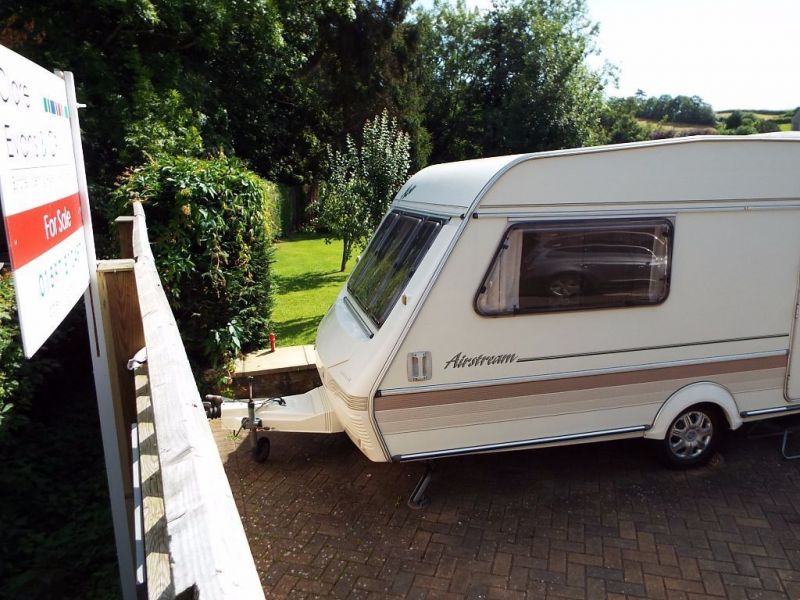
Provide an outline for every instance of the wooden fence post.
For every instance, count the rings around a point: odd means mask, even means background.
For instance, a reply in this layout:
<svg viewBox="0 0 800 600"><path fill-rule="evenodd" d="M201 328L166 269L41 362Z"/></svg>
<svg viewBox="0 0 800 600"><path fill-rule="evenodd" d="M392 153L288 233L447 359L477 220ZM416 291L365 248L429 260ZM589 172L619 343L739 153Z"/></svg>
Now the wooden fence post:
<svg viewBox="0 0 800 600"><path fill-rule="evenodd" d="M133 513L132 453L130 445L130 427L136 420L136 396L133 373L127 370L127 361L145 345L135 277L133 259L100 260L97 270L98 291L101 313L106 334L106 346L113 404L119 443L119 450L122 462L127 468L123 474L123 484L130 528L133 533ZM131 538L132 550L134 542Z"/></svg>
<svg viewBox="0 0 800 600"><path fill-rule="evenodd" d="M131 216L121 216L114 219L117 226L117 233L120 251L120 258L125 259L130 259L134 258L133 243L133 228L135 217Z"/></svg>

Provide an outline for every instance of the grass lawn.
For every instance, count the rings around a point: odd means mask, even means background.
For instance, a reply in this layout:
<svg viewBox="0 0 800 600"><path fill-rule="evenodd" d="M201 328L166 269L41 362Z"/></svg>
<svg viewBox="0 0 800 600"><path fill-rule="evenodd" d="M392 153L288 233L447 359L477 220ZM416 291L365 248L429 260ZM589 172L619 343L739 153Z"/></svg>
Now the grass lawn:
<svg viewBox="0 0 800 600"><path fill-rule="evenodd" d="M277 289L272 319L277 345L284 346L314 343L318 324L334 300L355 263L355 256L350 260L344 273L339 272L343 242L337 240L327 245L322 236L315 234L297 234L276 244L276 260L273 266Z"/></svg>

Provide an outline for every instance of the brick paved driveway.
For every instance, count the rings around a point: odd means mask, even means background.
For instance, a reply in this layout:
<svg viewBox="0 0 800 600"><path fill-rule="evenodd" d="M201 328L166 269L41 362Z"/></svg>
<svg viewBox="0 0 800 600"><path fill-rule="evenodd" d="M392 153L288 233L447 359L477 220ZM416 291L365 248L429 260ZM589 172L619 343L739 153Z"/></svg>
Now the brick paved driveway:
<svg viewBox="0 0 800 600"><path fill-rule="evenodd" d="M251 463L248 444L235 440L212 424L267 598L720 598L800 598L800 460L790 463L780 458L780 438L751 439L745 431L734 434L720 464L685 473L661 469L639 440L442 460L429 491L432 503L425 511L411 511L405 502L423 468L418 464L373 464L343 436L272 434L272 457L264 464Z"/></svg>

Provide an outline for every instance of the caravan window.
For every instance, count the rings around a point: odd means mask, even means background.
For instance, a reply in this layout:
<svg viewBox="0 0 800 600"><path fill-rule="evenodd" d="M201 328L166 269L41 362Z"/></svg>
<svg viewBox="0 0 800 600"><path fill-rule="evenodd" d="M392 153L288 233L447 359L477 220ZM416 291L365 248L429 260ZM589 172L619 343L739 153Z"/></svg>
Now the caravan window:
<svg viewBox="0 0 800 600"><path fill-rule="evenodd" d="M348 291L379 328L383 323L444 223L444 219L417 215L399 211L392 211L381 224L353 272L347 284Z"/></svg>
<svg viewBox="0 0 800 600"><path fill-rule="evenodd" d="M667 219L630 219L571 222L543 222L514 225L507 230L476 298L476 309L480 314L492 316L534 312L557 311L657 304L665 300L668 295L673 224Z"/></svg>

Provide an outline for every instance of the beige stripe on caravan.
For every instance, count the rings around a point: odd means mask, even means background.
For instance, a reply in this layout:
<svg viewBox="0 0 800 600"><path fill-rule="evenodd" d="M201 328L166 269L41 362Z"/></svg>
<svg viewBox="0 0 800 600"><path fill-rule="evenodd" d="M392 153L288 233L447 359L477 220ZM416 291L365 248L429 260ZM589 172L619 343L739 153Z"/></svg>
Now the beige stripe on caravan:
<svg viewBox="0 0 800 600"><path fill-rule="evenodd" d="M789 359L785 354L780 356L740 359L680 366L656 368L596 375L517 383L499 384L450 390L420 392L375 398L375 410L379 411L468 402L520 396L527 396L588 389L638 384L665 380L694 378L757 370L786 367Z"/></svg>

